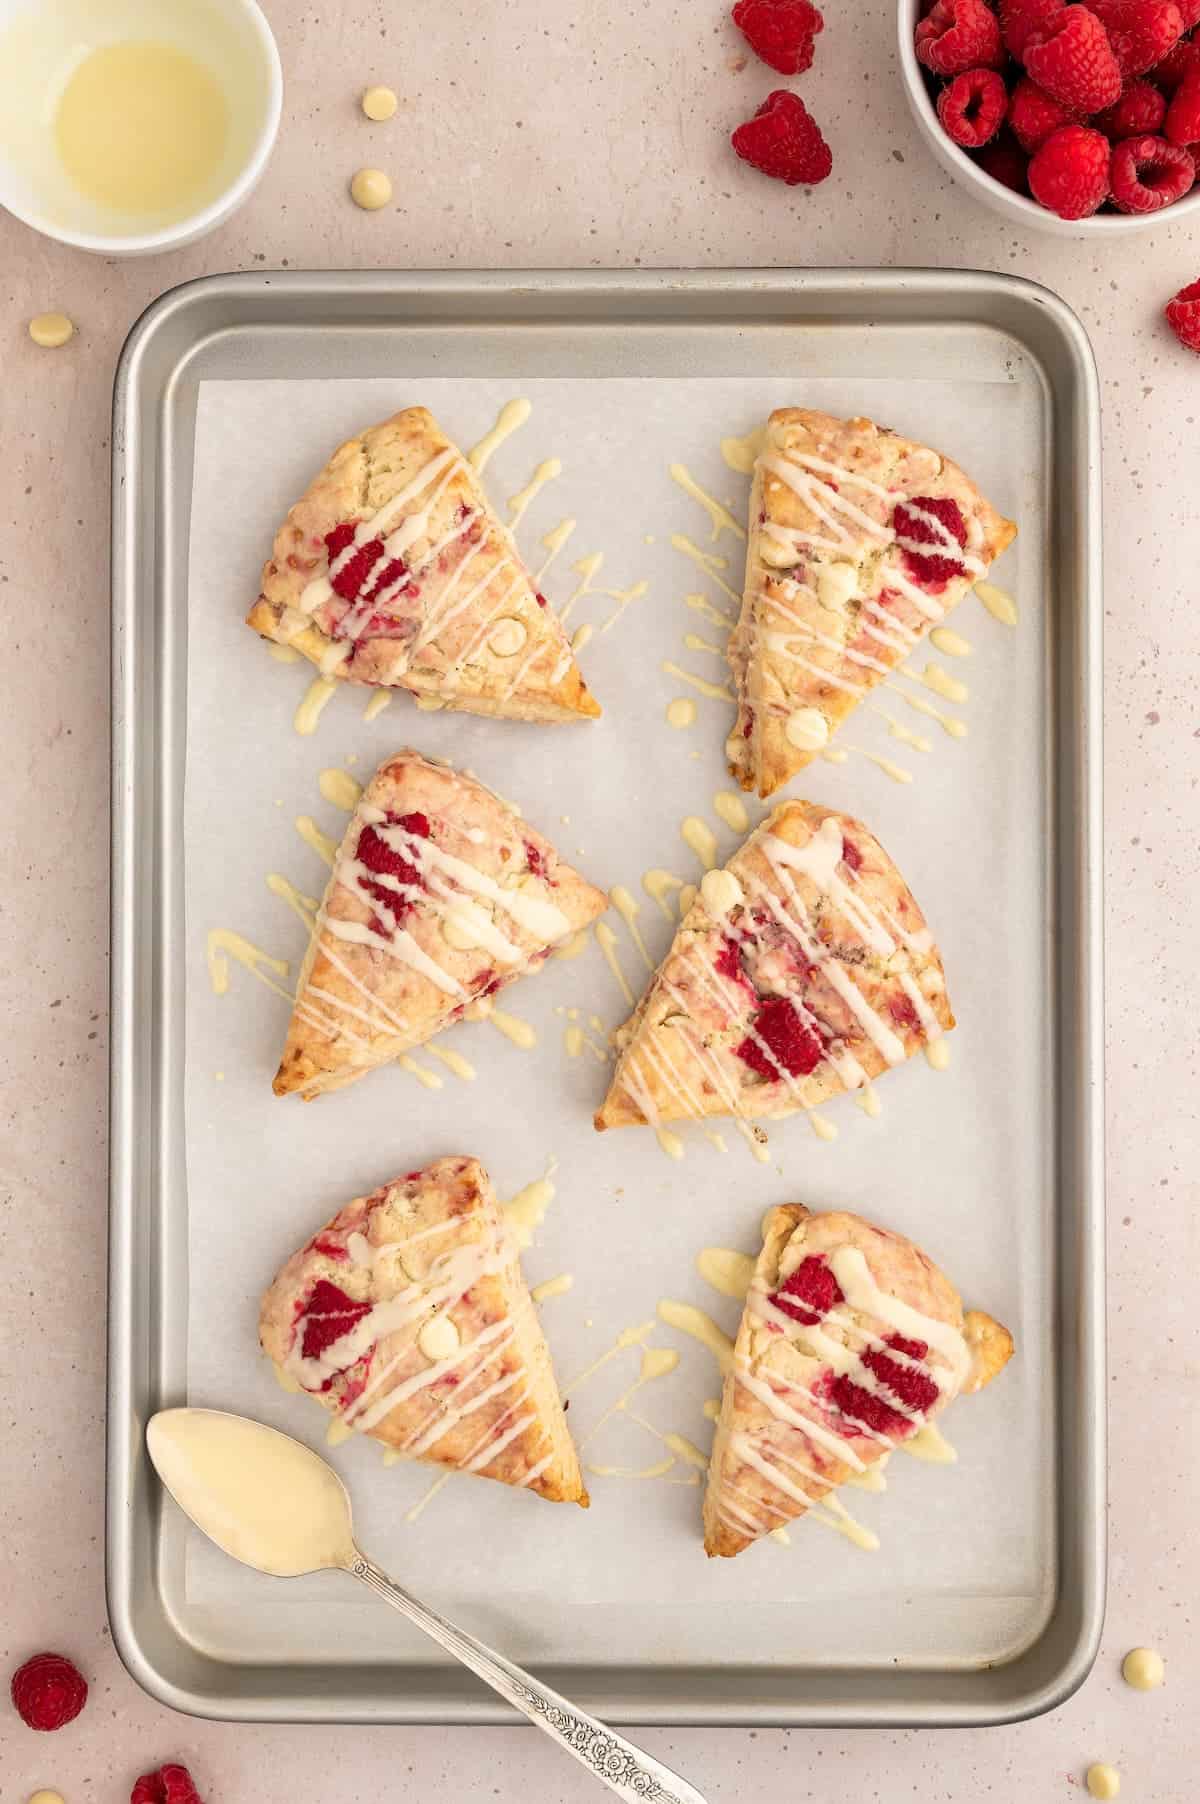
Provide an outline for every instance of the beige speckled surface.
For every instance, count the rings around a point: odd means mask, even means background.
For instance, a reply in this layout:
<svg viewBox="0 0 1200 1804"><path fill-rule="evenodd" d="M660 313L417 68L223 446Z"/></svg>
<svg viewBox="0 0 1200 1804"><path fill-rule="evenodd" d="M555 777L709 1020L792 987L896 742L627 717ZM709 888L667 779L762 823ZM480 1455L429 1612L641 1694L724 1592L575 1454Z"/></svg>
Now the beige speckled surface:
<svg viewBox="0 0 1200 1804"><path fill-rule="evenodd" d="M1011 233L940 176L920 145L895 80L888 0L831 0L815 67L802 84L835 149L835 176L815 195L783 190L735 164L722 137L779 80L753 60L744 68L721 0L630 0L629 6L525 0L265 0L281 41L287 85L284 128L271 170L246 212L211 239L173 257L114 266L46 243L0 215L0 611L9 648L0 723L7 853L0 876L0 1173L5 1282L0 1319L1 1533L6 1550L0 1668L49 1643L77 1654L94 1683L87 1714L57 1738L26 1732L0 1696L0 1794L8 1804L53 1784L71 1804L125 1799L135 1773L172 1756L189 1761L210 1804L290 1797L303 1804L409 1797L583 1799L575 1769L529 1732L221 1727L174 1717L141 1697L114 1657L105 1627L102 1552L107 776L107 441L113 361L132 318L161 289L200 272L247 267L932 263L1025 272L1063 293L1094 336L1106 401L1107 698L1112 1486L1110 1618L1098 1670L1067 1708L1037 1723L978 1734L648 1733L644 1739L722 1804L758 1797L837 1804L904 1797L1049 1801L1070 1798L1094 1759L1122 1768L1125 1798L1165 1803L1191 1795L1200 1743L1193 1605L1200 1579L1197 1335L1191 1276L1200 1260L1196 1035L1191 944L1200 866L1197 436L1200 360L1177 349L1158 316L1164 299L1200 272L1200 247L1172 225L1099 249ZM1120 1655L1140 1642L1166 1654L1166 1687L1143 1696L1121 1683ZM366 216L346 196L349 175L368 160L392 174L394 206ZM65 350L37 351L25 334L30 314L65 309L79 329ZM371 127L357 113L358 92L386 80L402 94L395 120Z"/></svg>

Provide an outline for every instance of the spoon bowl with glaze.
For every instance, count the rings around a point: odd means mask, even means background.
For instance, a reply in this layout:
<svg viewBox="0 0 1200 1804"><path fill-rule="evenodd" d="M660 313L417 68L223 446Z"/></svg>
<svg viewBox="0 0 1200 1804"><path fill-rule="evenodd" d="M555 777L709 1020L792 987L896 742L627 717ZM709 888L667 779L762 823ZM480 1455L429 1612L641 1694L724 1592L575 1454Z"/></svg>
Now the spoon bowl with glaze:
<svg viewBox="0 0 1200 1804"><path fill-rule="evenodd" d="M190 1520L229 1556L267 1575L285 1578L326 1570L345 1571L406 1617L494 1689L618 1796L661 1804L706 1804L699 1793L674 1773L530 1674L414 1598L355 1545L350 1496L335 1470L307 1445L249 1418L209 1409L179 1408L158 1412L147 1425L148 1454L166 1489Z"/></svg>

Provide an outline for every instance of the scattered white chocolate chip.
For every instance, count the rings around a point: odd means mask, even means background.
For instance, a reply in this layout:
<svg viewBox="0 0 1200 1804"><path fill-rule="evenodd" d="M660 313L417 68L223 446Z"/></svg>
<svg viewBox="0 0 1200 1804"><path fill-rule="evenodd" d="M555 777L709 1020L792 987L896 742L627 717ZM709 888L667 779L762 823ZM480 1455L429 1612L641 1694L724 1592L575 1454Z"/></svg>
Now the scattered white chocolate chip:
<svg viewBox="0 0 1200 1804"><path fill-rule="evenodd" d="M683 730L694 724L697 714L696 704L691 698L677 697L668 704L665 715L668 725L678 730Z"/></svg>
<svg viewBox="0 0 1200 1804"><path fill-rule="evenodd" d="M74 333L73 323L66 315L59 312L49 312L34 316L29 323L28 329L30 338L39 348L59 348L68 342Z"/></svg>
<svg viewBox="0 0 1200 1804"><path fill-rule="evenodd" d="M392 118L397 110L398 100L394 91L387 86L377 85L368 88L362 95L360 104L363 114L372 122L384 122Z"/></svg>
<svg viewBox="0 0 1200 1804"><path fill-rule="evenodd" d="M499 657L508 657L516 655L524 645L528 636L526 626L516 617L505 617L499 621L489 637L488 643L491 650Z"/></svg>
<svg viewBox="0 0 1200 1804"><path fill-rule="evenodd" d="M760 546L760 556L763 563L774 569L785 569L794 565L799 561L799 554L793 545L778 541L768 540Z"/></svg>
<svg viewBox="0 0 1200 1804"><path fill-rule="evenodd" d="M33 1794L27 1804L66 1804L62 1795L55 1791L43 1789Z"/></svg>
<svg viewBox="0 0 1200 1804"><path fill-rule="evenodd" d="M809 707L796 710L789 715L785 727L785 736L792 745L801 750L818 750L825 746L829 737L829 728L826 719L818 709Z"/></svg>
<svg viewBox="0 0 1200 1804"><path fill-rule="evenodd" d="M744 893L736 875L725 869L714 869L705 873L700 886L701 895L705 905L714 919L720 919L744 901Z"/></svg>
<svg viewBox="0 0 1200 1804"><path fill-rule="evenodd" d="M817 592L822 607L835 612L841 611L849 599L857 593L858 585L856 567L848 563L838 562L823 566L817 577Z"/></svg>
<svg viewBox="0 0 1200 1804"><path fill-rule="evenodd" d="M1154 1650L1139 1646L1126 1654L1122 1664L1122 1676L1132 1688L1144 1691L1154 1689L1163 1682L1165 1672L1163 1658Z"/></svg>
<svg viewBox="0 0 1200 1804"><path fill-rule="evenodd" d="M392 197L392 185L388 175L377 169L366 168L358 170L351 181L350 190L352 198L359 207L365 210L377 210L387 205Z"/></svg>
<svg viewBox="0 0 1200 1804"><path fill-rule="evenodd" d="M1107 1763L1095 1763L1088 1768L1086 1775L1086 1784L1089 1795L1099 1800L1113 1800L1118 1796L1120 1789L1120 1775L1114 1767Z"/></svg>
<svg viewBox="0 0 1200 1804"><path fill-rule="evenodd" d="M449 1314L439 1313L424 1324L418 1336L418 1346L423 1355L432 1361L448 1358L458 1351L461 1339L457 1326Z"/></svg>

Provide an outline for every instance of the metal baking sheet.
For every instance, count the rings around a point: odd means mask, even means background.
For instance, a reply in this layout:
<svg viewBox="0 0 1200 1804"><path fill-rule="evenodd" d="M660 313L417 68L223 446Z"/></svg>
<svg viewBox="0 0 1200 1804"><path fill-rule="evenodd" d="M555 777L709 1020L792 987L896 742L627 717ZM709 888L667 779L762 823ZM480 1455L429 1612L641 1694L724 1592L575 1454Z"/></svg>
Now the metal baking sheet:
<svg viewBox="0 0 1200 1804"><path fill-rule="evenodd" d="M625 1722L985 1723L1048 1709L1082 1680L1094 1656L1103 1604L1103 1386L1100 1113L1098 412L1091 355L1079 325L1056 298L1026 282L964 272L621 275L284 275L213 278L163 296L133 331L118 374L114 428L114 1019L108 1550L113 1634L135 1676L173 1706L215 1716L309 1720L504 1720L473 1682L322 1579L295 1591L209 1560L151 1484L141 1446L145 1417L166 1402L225 1402L317 1440L321 1418L271 1387L253 1353L253 1298L277 1262L343 1198L441 1150L477 1151L508 1194L558 1155L560 1194L525 1261L534 1282L571 1268L576 1289L545 1306L546 1333L566 1379L668 1295L699 1305L732 1330L738 1309L703 1285L691 1261L704 1244L753 1248L761 1208L782 1199L855 1207L925 1243L969 1297L1011 1322L1019 1359L986 1400L953 1413L961 1464L947 1473L910 1463L860 1509L886 1547L874 1563L810 1525L731 1564L705 1565L696 1535L697 1489L595 1478L589 1518L457 1482L414 1526L402 1525L423 1475L380 1466L361 1442L333 1454L353 1484L367 1546L594 1710ZM315 789L319 770L355 757L359 775L402 742L454 757L509 794L597 881L633 888L650 863L699 876L678 836L682 815L713 816L726 714L706 698L689 733L665 726L670 660L721 681L719 661L683 651L685 591L715 590L669 541L679 531L705 546L707 519L664 474L671 457L741 505L716 449L720 432L744 433L771 403L802 401L876 416L954 451L1023 529L1008 579L1023 607L1015 636L974 613L970 739L907 756L876 721L854 743L924 768L912 786L895 785L866 757L804 773L806 794L864 816L896 854L941 935L960 1022L951 1074L910 1067L888 1077L881 1122L834 1104L837 1143L817 1141L802 1120L778 1125L768 1167L695 1143L677 1168L642 1134L594 1137L587 1116L605 1081L597 1062L563 1054L566 1007L615 1023L626 1011L596 948L512 992L512 1008L539 1030L531 1055L466 1029L483 1083L431 1093L381 1074L311 1110L274 1101L265 1088L286 1005L257 989L233 1011L204 982L205 929L223 924L298 956L261 878L272 867L319 891L323 873L290 829L300 812L338 829ZM533 425L495 454L492 493L513 494L543 456L563 458L562 486L522 533L578 515L571 554L606 547L604 585L650 584L583 659L608 711L600 727L549 735L394 706L370 726L342 690L309 741L290 734L301 676L257 660L239 608L276 518L340 435L410 399L424 399L469 443L516 394L534 400ZM717 1388L704 1350L660 1324L653 1339L681 1351L671 1388L637 1400L658 1426L704 1440L703 1399ZM633 1375L613 1366L607 1387L579 1392L571 1420L583 1435ZM654 1453L619 1437L588 1449L591 1462L644 1464ZM229 507L214 516L212 460L224 433ZM644 895L640 924L656 957L671 931ZM559 601L579 580L558 568L546 584ZM513 1551L489 1571L489 1526ZM642 978L627 937L620 954L635 987Z"/></svg>

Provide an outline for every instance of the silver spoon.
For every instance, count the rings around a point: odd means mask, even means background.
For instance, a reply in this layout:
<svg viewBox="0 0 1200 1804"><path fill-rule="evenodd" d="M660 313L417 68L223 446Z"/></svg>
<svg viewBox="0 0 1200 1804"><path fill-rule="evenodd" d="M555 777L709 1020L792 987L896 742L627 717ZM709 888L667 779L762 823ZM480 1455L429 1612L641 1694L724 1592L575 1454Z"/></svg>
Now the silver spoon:
<svg viewBox="0 0 1200 1804"><path fill-rule="evenodd" d="M350 1497L333 1467L301 1442L248 1418L214 1410L174 1409L157 1413L146 1426L148 1451L162 1482L185 1514L227 1554L268 1575L287 1577L323 1570L347 1571L458 1659L619 1796L659 1804L706 1804L700 1794L674 1773L516 1665L454 1625L407 1592L354 1545Z"/></svg>

